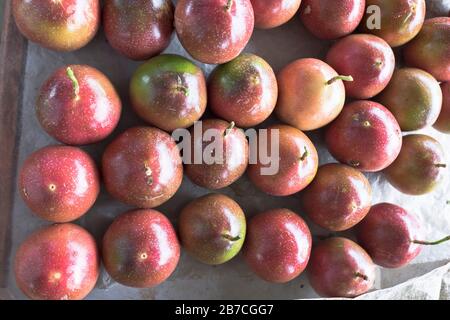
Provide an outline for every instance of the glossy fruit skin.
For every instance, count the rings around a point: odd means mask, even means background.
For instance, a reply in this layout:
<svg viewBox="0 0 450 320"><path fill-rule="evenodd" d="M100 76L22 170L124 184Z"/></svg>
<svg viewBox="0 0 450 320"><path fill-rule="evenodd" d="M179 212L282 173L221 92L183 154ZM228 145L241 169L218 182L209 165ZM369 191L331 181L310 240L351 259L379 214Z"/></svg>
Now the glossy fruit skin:
<svg viewBox="0 0 450 320"><path fill-rule="evenodd" d="M94 161L88 154L79 148L66 146L48 146L33 153L25 160L20 171L18 185L20 194L27 205L37 216L48 221L61 223L75 220L84 215L94 204L100 191L99 175Z"/></svg>
<svg viewBox="0 0 450 320"><path fill-rule="evenodd" d="M327 82L338 76L335 70L321 60L309 58L297 60L286 66L277 76L280 92L276 109L276 113L279 119L288 124L304 131L314 130L323 127L333 121L341 112L345 102L345 88L342 80L338 80L329 85Z"/></svg>
<svg viewBox="0 0 450 320"><path fill-rule="evenodd" d="M450 82L445 82L440 85L442 93L443 98L443 102L441 112L438 118L438 119L434 125L434 128L438 130L443 133L450 134Z"/></svg>
<svg viewBox="0 0 450 320"><path fill-rule="evenodd" d="M254 13L250 0L180 0L177 4L175 12L175 26L180 42L193 58L204 63L213 64L220 64L228 62L237 57L244 49L251 37L254 27ZM231 3L231 7L227 9L228 3Z"/></svg>
<svg viewBox="0 0 450 320"><path fill-rule="evenodd" d="M243 53L233 60L225 64L217 66L210 76L208 87L208 101L212 111L218 116L230 122L234 121L238 127L252 127L261 123L269 117L273 111L277 102L278 92L277 80L273 70L269 64L263 59L253 54Z"/></svg>
<svg viewBox="0 0 450 320"><path fill-rule="evenodd" d="M345 165L332 163L321 166L314 180L302 195L302 200L303 208L313 222L326 229L332 231L343 231L349 229L359 223L366 215L369 211L371 205L372 195L372 189L370 184L366 177L359 171L351 167Z"/></svg>
<svg viewBox="0 0 450 320"><path fill-rule="evenodd" d="M395 118L390 111L380 104L375 102L362 100L353 102L345 106L341 114L327 129L325 136L326 144L332 156L342 163L346 164L365 172L377 172L382 170L389 166L397 157L400 152L402 144L402 136L400 128Z"/></svg>
<svg viewBox="0 0 450 320"><path fill-rule="evenodd" d="M332 46L327 55L326 62L337 71L340 75L351 75L355 81L344 83L346 90L347 96L357 99L368 99L373 97L382 91L388 84L393 74L395 66L395 57L393 51L383 39L372 35L362 34L353 34L340 40Z"/></svg>
<svg viewBox="0 0 450 320"><path fill-rule="evenodd" d="M257 164L250 164L248 170L248 175L253 184L262 191L270 195L279 196L286 196L294 194L302 190L310 184L316 175L318 167L318 156L316 148L308 137L301 131L293 127L285 125L272 125L267 130L267 134L268 146L266 151L270 156L271 144L277 142L271 137L278 129L279 145L279 169L277 173L272 175L263 175L261 169L271 167L268 165L264 165L259 158Z"/></svg>
<svg viewBox="0 0 450 320"><path fill-rule="evenodd" d="M218 119L207 119L202 121L202 130L197 134L194 126L190 131L191 137L191 164L185 164L186 174L192 182L202 187L214 190L225 188L239 179L245 172L247 168L249 159L249 147L248 142L244 133L241 129L234 127L230 130L231 124L225 121ZM223 154L222 163L215 163L209 164L204 159L198 164L195 163L195 156L196 150L204 154L211 143L210 141L203 141L203 138L207 136L207 131L215 130L219 135L214 142L223 147Z"/></svg>
<svg viewBox="0 0 450 320"><path fill-rule="evenodd" d="M364 14L365 8L365 0L343 0L339 1L331 0L303 0L300 10L300 16L303 23L308 30L319 39L329 40L341 38L352 33L358 26Z"/></svg>
<svg viewBox="0 0 450 320"><path fill-rule="evenodd" d="M103 12L103 17L105 34L108 41L113 48L123 55L133 60L146 60L157 55L167 48L170 43L174 29L174 7L171 0L151 0L107 0L104 5Z"/></svg>
<svg viewBox="0 0 450 320"><path fill-rule="evenodd" d="M427 19L418 35L404 48L403 52L406 64L409 66L425 70L434 76L440 82L450 81L450 17L439 17L437 18Z"/></svg>
<svg viewBox="0 0 450 320"><path fill-rule="evenodd" d="M308 275L310 283L314 290L322 297L345 297L350 298L358 296L365 293L371 289L374 283L375 277L375 266L370 256L357 244L349 239L338 237L334 237L322 241L313 247L310 260L308 267ZM366 276L366 279L357 275L357 273Z"/></svg>
<svg viewBox="0 0 450 320"><path fill-rule="evenodd" d="M419 69L411 68L396 69L388 86L380 95L377 100L392 112L401 127L402 131L415 131L433 125L436 121L440 113L442 106L442 92L438 82L432 75Z"/></svg>
<svg viewBox="0 0 450 320"><path fill-rule="evenodd" d="M232 199L227 196L220 194L208 194L208 195L198 198L189 203L181 212L178 223L180 239L183 247L194 257L205 264L216 265L225 263L235 257L241 249L246 235L246 220L245 215L240 206Z"/></svg>
<svg viewBox="0 0 450 320"><path fill-rule="evenodd" d="M57 1L51 0L13 0L13 14L17 25L21 33L29 40L49 49L60 51L75 51L85 46L93 39L96 34L100 24L100 2L97 0L61 0Z"/></svg>
<svg viewBox="0 0 450 320"><path fill-rule="evenodd" d="M357 236L358 242L369 254L375 263L386 268L399 268L406 265L414 259L421 251L421 245L416 244L411 240L419 240L423 239L423 235L420 223L415 216L409 213L404 209L396 205L388 203L381 203L373 206L366 217L357 227Z"/></svg>
<svg viewBox="0 0 450 320"><path fill-rule="evenodd" d="M100 264L100 259L95 240L86 230L74 224L67 223L65 224L56 224L39 229L30 235L19 247L15 255L14 272L17 285L25 295L34 300L80 300L87 296L94 287L99 276Z"/></svg>
<svg viewBox="0 0 450 320"><path fill-rule="evenodd" d="M425 0L399 0L395 1L389 0L366 0L366 7L377 5L380 9L381 19L381 29L369 29L367 26L369 21L368 20L373 14L373 12L368 13L366 12L361 24L361 32L373 34L384 39L391 47L397 47L405 44L414 38L418 34L422 27L425 19L426 8L426 4Z"/></svg>
<svg viewBox="0 0 450 320"><path fill-rule="evenodd" d="M147 288L157 286L166 280L175 270L179 260L180 254L180 245L175 231L169 220L161 213L155 210L148 209L146 210L136 210L127 212L116 218L107 230L103 238L102 250L103 262L107 271L114 280L125 286L140 288Z"/></svg>
<svg viewBox="0 0 450 320"><path fill-rule="evenodd" d="M164 54L153 58L138 68L131 79L130 88L130 96L133 108L139 116L149 123L162 129L169 132L179 128L186 128L191 126L195 121L199 120L205 111L206 107L207 94L206 81L202 70L189 60L179 55Z"/></svg>
<svg viewBox="0 0 450 320"><path fill-rule="evenodd" d="M247 237L243 251L244 259L252 271L261 278L266 281L276 283L285 283L290 281L297 277L303 272L307 265L310 257L312 243L310 230L305 222L302 218L292 211L287 209L275 209L261 213L252 218L248 226Z"/></svg>
<svg viewBox="0 0 450 320"><path fill-rule="evenodd" d="M183 167L178 147L170 135L156 128L150 127L135 127L127 130L114 140L106 149L102 158L102 171L106 190L115 198L127 204L142 208L151 208L161 205L172 197L181 185L183 174Z"/></svg>
<svg viewBox="0 0 450 320"><path fill-rule="evenodd" d="M98 142L109 136L115 129L120 119L122 108L121 101L113 85L105 75L95 68L85 65L69 65L56 70L42 86L36 104L36 111L37 117L42 127L50 136L63 143L71 145L84 145ZM68 74L70 68L79 84L79 93L75 93L74 85Z"/></svg>
<svg viewBox="0 0 450 320"><path fill-rule="evenodd" d="M255 27L262 29L269 29L277 27L282 25L286 23L294 17L300 6L302 0L250 0L253 7L255 20Z"/></svg>
<svg viewBox="0 0 450 320"><path fill-rule="evenodd" d="M448 169L446 169L446 161L444 151L439 142L433 138L422 134L413 134L403 137L403 145L400 153L396 160L384 171L386 177L391 184L401 192L412 195L422 195L432 192L442 181Z"/></svg>

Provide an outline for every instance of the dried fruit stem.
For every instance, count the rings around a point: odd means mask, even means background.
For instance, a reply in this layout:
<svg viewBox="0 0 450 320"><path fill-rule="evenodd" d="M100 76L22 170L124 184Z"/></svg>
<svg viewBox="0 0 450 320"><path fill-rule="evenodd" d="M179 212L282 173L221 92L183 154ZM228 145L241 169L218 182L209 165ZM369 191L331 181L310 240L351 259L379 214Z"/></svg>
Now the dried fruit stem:
<svg viewBox="0 0 450 320"><path fill-rule="evenodd" d="M360 166L360 162L358 161L353 160L349 161L350 166L354 167L358 167Z"/></svg>
<svg viewBox="0 0 450 320"><path fill-rule="evenodd" d="M235 123L236 122L232 121L227 129L225 130L224 137L226 137L230 134L231 130L235 127Z"/></svg>
<svg viewBox="0 0 450 320"><path fill-rule="evenodd" d="M227 5L226 3L225 9L226 11L230 11L233 3L233 0L228 0Z"/></svg>
<svg viewBox="0 0 450 320"><path fill-rule="evenodd" d="M383 67L383 62L379 60L375 62L374 65L375 67L380 68L382 65Z"/></svg>
<svg viewBox="0 0 450 320"><path fill-rule="evenodd" d="M445 168L448 166L445 164L436 164L434 165L438 168Z"/></svg>
<svg viewBox="0 0 450 320"><path fill-rule="evenodd" d="M301 161L307 160L306 159L309 155L309 153L306 147L304 147L304 152L300 158L300 162Z"/></svg>
<svg viewBox="0 0 450 320"><path fill-rule="evenodd" d="M147 179L147 183L150 187L153 183L153 179L152 175L153 173L151 168L147 162L145 162L144 164L145 174Z"/></svg>
<svg viewBox="0 0 450 320"><path fill-rule="evenodd" d="M427 245L437 245L450 240L450 236L446 236L446 237L436 241L426 241L416 240L412 240L412 242L416 244Z"/></svg>
<svg viewBox="0 0 450 320"><path fill-rule="evenodd" d="M416 4L413 4L410 9L410 10L405 18L402 23L402 25L406 25L407 23L414 14L416 10Z"/></svg>
<svg viewBox="0 0 450 320"><path fill-rule="evenodd" d="M227 240L229 241L236 242L234 241L239 241L241 238L238 236L234 237L228 234L223 234L222 237Z"/></svg>
<svg viewBox="0 0 450 320"><path fill-rule="evenodd" d="M189 94L189 89L183 85L183 82L180 76L178 76L177 81L177 90L182 92L185 96L188 96Z"/></svg>
<svg viewBox="0 0 450 320"><path fill-rule="evenodd" d="M327 81L326 85L330 85L339 80L352 82L353 81L354 81L353 77L351 75L347 76L339 75Z"/></svg>
<svg viewBox="0 0 450 320"><path fill-rule="evenodd" d="M355 277L357 277L361 278L366 281L368 280L368 277L365 275L359 272L356 272L355 275Z"/></svg>

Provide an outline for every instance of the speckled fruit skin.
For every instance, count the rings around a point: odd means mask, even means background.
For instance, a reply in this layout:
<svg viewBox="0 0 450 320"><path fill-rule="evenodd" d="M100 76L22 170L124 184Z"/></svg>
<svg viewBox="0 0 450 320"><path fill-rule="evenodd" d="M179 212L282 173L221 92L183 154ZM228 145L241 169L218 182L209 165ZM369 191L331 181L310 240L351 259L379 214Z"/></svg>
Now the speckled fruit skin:
<svg viewBox="0 0 450 320"><path fill-rule="evenodd" d="M372 189L370 184L366 177L359 171L351 167L345 165L332 163L324 165L320 167L314 180L302 195L302 200L303 208L313 222L326 229L332 231L343 231L351 228L361 221L369 211L371 205L372 195Z"/></svg>
<svg viewBox="0 0 450 320"><path fill-rule="evenodd" d="M180 0L177 4L175 12L175 27L180 41L183 46L195 59L204 63L213 64L220 64L228 62L237 57L243 50L249 41L254 29L254 13L250 0Z"/></svg>
<svg viewBox="0 0 450 320"><path fill-rule="evenodd" d="M253 272L265 281L276 283L285 283L290 281L297 277L303 272L307 265L310 257L312 243L310 230L305 222L302 218L292 211L287 209L277 209L261 213L252 218L248 226L247 237L243 251L245 261Z"/></svg>
<svg viewBox="0 0 450 320"><path fill-rule="evenodd" d="M441 112L438 118L438 119L434 125L434 128L438 130L443 133L450 134L450 82L445 82L447 83L441 83L441 85L440 85L443 97L443 102Z"/></svg>
<svg viewBox="0 0 450 320"><path fill-rule="evenodd" d="M450 81L450 17L439 17L426 20L420 32L403 50L405 61L408 66L419 68L428 72L434 76L437 80L442 82L446 81Z"/></svg>
<svg viewBox="0 0 450 320"><path fill-rule="evenodd" d="M171 0L107 0L104 5L103 12L103 17L105 34L108 41L113 48L123 55L133 60L146 60L160 53L168 47L174 30L174 7Z"/></svg>
<svg viewBox="0 0 450 320"><path fill-rule="evenodd" d="M301 131L293 127L285 125L273 125L266 130L268 130L267 137L269 146L267 148L268 154L270 154L272 139L272 130L279 130L279 171L273 175L263 175L260 169L271 166L263 165L259 158L257 164L250 164L248 170L248 175L253 184L262 191L270 195L279 196L288 196L296 193L302 190L311 183L317 173L318 165L318 156L316 148L308 137Z"/></svg>
<svg viewBox="0 0 450 320"><path fill-rule="evenodd" d="M156 128L148 127L135 127L127 130L114 140L105 150L102 160L102 168L105 187L112 196L125 203L141 208L151 208L161 205L172 197L181 185L183 174L183 167L178 147L170 135Z"/></svg>
<svg viewBox="0 0 450 320"><path fill-rule="evenodd" d="M263 59L253 54L245 53L230 62L218 66L212 73L209 79L208 90L208 101L212 111L218 116L228 121L234 121L238 127L252 127L261 123L269 117L273 111L277 102L278 92L277 80L273 70L269 64Z"/></svg>
<svg viewBox="0 0 450 320"><path fill-rule="evenodd" d="M421 134L413 134L404 137L401 151L398 157L384 172L389 182L401 192L412 195L421 195L432 192L442 181L448 169L447 168L444 150L438 141L431 137Z"/></svg>
<svg viewBox="0 0 450 320"><path fill-rule="evenodd" d="M61 142L71 145L83 145L95 143L104 139L114 131L120 119L122 107L121 101L113 85L105 75L93 67L82 65L69 65L56 70L42 86L37 99L36 110L37 117L44 130L51 136ZM70 69L78 82L79 92L75 89L74 84L68 74Z"/></svg>
<svg viewBox="0 0 450 320"><path fill-rule="evenodd" d="M326 144L331 154L339 161L365 172L377 172L382 170L389 166L397 157L400 152L402 144L402 137L401 130L395 118L390 111L380 104L375 102L362 100L353 102L345 106L341 114L327 129L325 135Z"/></svg>
<svg viewBox="0 0 450 320"><path fill-rule="evenodd" d="M388 268L398 268L406 265L414 259L421 251L421 245L413 243L413 240L418 240L423 238L421 226L416 217L397 205L386 203L381 203L373 206L366 217L357 227L357 236L358 242L369 254L376 264Z"/></svg>
<svg viewBox="0 0 450 320"><path fill-rule="evenodd" d="M337 71L340 75L351 75L355 81L344 83L346 90L347 96L357 99L369 99L380 93L388 84L393 74L395 66L395 57L393 51L383 39L372 35L362 34L355 34L346 37L340 40L332 46L327 55L326 62Z"/></svg>
<svg viewBox="0 0 450 320"><path fill-rule="evenodd" d="M210 194L196 199L183 208L178 222L180 239L183 247L198 260L206 264L215 265L222 264L234 258L240 251L244 242L246 231L246 220L245 215L240 206L232 199L227 196L220 194Z"/></svg>
<svg viewBox="0 0 450 320"><path fill-rule="evenodd" d="M178 263L180 255L180 247L175 230L169 220L161 213L154 210L149 209L145 210L140 210L130 211L121 215L115 219L106 232L103 238L102 252L103 262L107 271L115 281L126 286L140 288L145 288L157 286L166 280L174 271Z"/></svg>
<svg viewBox="0 0 450 320"><path fill-rule="evenodd" d="M310 58L296 60L286 66L277 76L280 92L276 108L276 114L280 120L297 128L304 131L314 130L322 127L333 121L341 112L345 102L345 88L342 80L337 80L330 84L327 82L338 76L335 70L321 60Z"/></svg>
<svg viewBox="0 0 450 320"><path fill-rule="evenodd" d="M79 148L66 146L48 146L33 153L25 160L20 171L18 185L20 194L27 205L38 217L49 221L61 223L75 220L82 216L92 207L98 196L100 189L99 175L95 163L89 155Z"/></svg>
<svg viewBox="0 0 450 320"><path fill-rule="evenodd" d="M375 277L375 266L370 256L357 244L351 240L339 237L334 237L322 241L313 247L308 268L308 275L309 281L314 290L322 297L345 297L350 298L358 296L365 293L371 289L374 283Z"/></svg>
<svg viewBox="0 0 450 320"><path fill-rule="evenodd" d="M294 17L300 6L302 0L250 0L253 7L255 20L255 27L262 29L269 29L277 27L282 25L286 23Z"/></svg>
<svg viewBox="0 0 450 320"><path fill-rule="evenodd" d="M25 295L34 300L80 300L87 296L94 287L99 276L100 260L95 240L86 230L76 225L67 223L68 224L57 224L45 227L31 234L19 247L15 256L14 268L16 283Z"/></svg>
<svg viewBox="0 0 450 320"><path fill-rule="evenodd" d="M363 17L365 8L365 0L343 0L339 1L333 0L303 0L300 10L300 16L303 23L310 32L318 38L326 40L337 39L352 33L357 27Z"/></svg>
<svg viewBox="0 0 450 320"><path fill-rule="evenodd" d="M176 129L190 127L195 121L199 120L205 111L207 100L207 92L206 81L202 70L189 60L181 56L165 54L153 58L138 68L131 79L130 88L130 96L133 108L139 116L149 123L162 129L170 132Z"/></svg>
<svg viewBox="0 0 450 320"><path fill-rule="evenodd" d="M419 69L411 68L396 69L388 86L380 95L377 100L392 112L401 127L402 131L415 131L433 125L436 121L440 113L442 106L442 92L438 82L432 75Z"/></svg>
<svg viewBox="0 0 450 320"><path fill-rule="evenodd" d="M13 14L17 25L21 33L29 40L49 49L60 51L74 51L83 47L93 39L96 34L100 24L100 2L96 0L13 0Z"/></svg>
<svg viewBox="0 0 450 320"><path fill-rule="evenodd" d="M366 6L377 6L380 8L381 20L381 28L368 29L367 25L372 21L368 21L373 15L373 10L368 13L366 12L361 23L361 32L373 34L382 38L392 47L397 47L403 45L413 39L418 34L422 27L425 19L426 8L426 4L425 0L398 0L394 1L390 0L366 0Z"/></svg>
<svg viewBox="0 0 450 320"><path fill-rule="evenodd" d="M248 142L244 133L241 129L234 127L231 129L232 125L225 121L218 119L208 119L202 121L202 129L201 134L197 134L194 127L190 130L191 138L191 163L185 165L186 174L192 182L205 188L215 190L227 187L239 179L245 172L248 166L249 154L249 149ZM209 164L203 160L201 164L194 164L196 150L200 151L202 155L211 142L203 140L208 130L217 130L220 134L220 139L213 142L223 146L223 163L217 163Z"/></svg>

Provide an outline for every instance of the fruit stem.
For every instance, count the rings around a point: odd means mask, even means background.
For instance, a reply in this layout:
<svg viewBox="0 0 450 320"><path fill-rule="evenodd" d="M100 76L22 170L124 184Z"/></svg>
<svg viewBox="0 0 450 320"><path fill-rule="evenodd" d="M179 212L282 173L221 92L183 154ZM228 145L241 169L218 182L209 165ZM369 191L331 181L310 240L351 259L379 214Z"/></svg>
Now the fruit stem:
<svg viewBox="0 0 450 320"><path fill-rule="evenodd" d="M258 75L254 75L250 77L251 84L255 86L259 85L260 83L260 79Z"/></svg>
<svg viewBox="0 0 450 320"><path fill-rule="evenodd" d="M445 168L448 166L445 164L436 164L434 165L438 168Z"/></svg>
<svg viewBox="0 0 450 320"><path fill-rule="evenodd" d="M357 277L361 278L366 281L368 280L368 276L365 275L359 272L355 272L355 277Z"/></svg>
<svg viewBox="0 0 450 320"><path fill-rule="evenodd" d="M238 236L234 237L228 234L223 234L222 237L227 240L232 242L239 241L241 239L240 236Z"/></svg>
<svg viewBox="0 0 450 320"><path fill-rule="evenodd" d="M309 155L309 153L306 147L304 147L304 152L300 158L300 162L301 161L307 160L306 159Z"/></svg>
<svg viewBox="0 0 450 320"><path fill-rule="evenodd" d="M152 175L153 173L151 168L147 162L144 162L145 175L147 180L146 180L148 185L151 186L153 183L153 179Z"/></svg>
<svg viewBox="0 0 450 320"><path fill-rule="evenodd" d="M354 81L353 77L351 75L347 76L340 75L336 76L326 82L327 85L330 85L339 80L352 82L353 81Z"/></svg>
<svg viewBox="0 0 450 320"><path fill-rule="evenodd" d="M375 62L374 65L375 67L380 68L383 64L383 62L379 60Z"/></svg>
<svg viewBox="0 0 450 320"><path fill-rule="evenodd" d="M177 79L177 90L181 91L186 97L189 95L189 89L183 85L183 84L182 80L180 76L178 76Z"/></svg>
<svg viewBox="0 0 450 320"><path fill-rule="evenodd" d="M226 137L230 134L231 130L235 127L235 122L233 121L231 121L229 127L225 130L224 137Z"/></svg>
<svg viewBox="0 0 450 320"><path fill-rule="evenodd" d="M349 161L350 166L355 167L355 168L360 166L360 162L358 161L353 160Z"/></svg>
<svg viewBox="0 0 450 320"><path fill-rule="evenodd" d="M402 25L405 25L411 17L412 17L416 10L416 6L417 5L413 4L410 9L410 11L409 11L407 16L405 18L402 23Z"/></svg>
<svg viewBox="0 0 450 320"><path fill-rule="evenodd" d="M74 92L75 96L75 100L79 100L80 99L79 94L80 89L78 80L77 79L71 67L67 67L66 71L67 75L72 82Z"/></svg>
<svg viewBox="0 0 450 320"><path fill-rule="evenodd" d="M446 204L449 205L450 205L450 200L447 200Z"/></svg>
<svg viewBox="0 0 450 320"><path fill-rule="evenodd" d="M187 89L187 88L183 86L184 87L178 87L179 90L187 97L189 94L189 89Z"/></svg>
<svg viewBox="0 0 450 320"><path fill-rule="evenodd" d="M148 258L148 254L144 252L145 253L141 253L139 256L141 260L146 260Z"/></svg>
<svg viewBox="0 0 450 320"><path fill-rule="evenodd" d="M229 12L231 9L233 2L233 0L228 0L226 6L225 5L225 10Z"/></svg>
<svg viewBox="0 0 450 320"><path fill-rule="evenodd" d="M412 243L423 245L437 245L450 240L450 235L436 241L428 241L416 240L412 240Z"/></svg>

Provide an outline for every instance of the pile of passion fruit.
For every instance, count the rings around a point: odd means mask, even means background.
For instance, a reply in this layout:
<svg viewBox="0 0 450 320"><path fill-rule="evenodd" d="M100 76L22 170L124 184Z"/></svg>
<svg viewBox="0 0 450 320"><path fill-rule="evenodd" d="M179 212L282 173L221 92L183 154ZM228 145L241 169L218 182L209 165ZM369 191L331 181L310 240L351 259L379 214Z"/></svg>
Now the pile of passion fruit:
<svg viewBox="0 0 450 320"><path fill-rule="evenodd" d="M14 270L18 286L31 299L82 299L95 287L101 262L113 279L123 285L142 288L160 285L173 273L179 261L181 247L203 263L214 265L227 262L241 252L250 269L264 280L276 283L292 281L307 268L310 282L319 295L330 297L355 297L372 289L376 264L390 269L405 266L420 253L422 246L436 244L448 240L428 241L416 216L397 205L388 203L372 204L372 189L363 172L383 172L390 183L404 194L421 195L434 191L448 171L443 148L437 140L424 134L401 134L432 126L443 133L450 134L450 17L425 18L426 2L421 0L178 0L175 6L170 0L105 0L102 8L99 0L13 0L13 13L19 30L29 40L55 51L75 51L90 42L98 31L102 14L104 31L112 48L133 60L146 60L132 76L129 92L133 109L149 125L129 128L105 148L99 171L92 157L78 146L101 142L115 130L122 113L121 99L109 79L100 71L86 65L69 65L56 70L40 88L35 111L44 131L62 144L48 146L29 155L20 170L18 189L28 207L38 216L54 224L34 232L20 246L16 253ZM246 216L238 203L226 195L214 193L195 199L180 212L177 232L163 213L154 209L174 197L185 175L197 185L212 190L219 190L233 184L246 172L254 185L267 194L282 197L300 193L299 212L307 214L312 222L333 233L354 228L358 243L336 235L313 244L308 226L298 213L282 208L259 213L246 224ZM320 39L335 40L324 61L314 58L299 59L288 64L276 75L269 64L259 56L243 52L255 28L268 29L284 24L297 14L310 32ZM222 163L183 163L177 143L170 134L177 129L190 128L203 117L207 106L216 117L202 120L202 133L212 129L221 133L216 142L224 148ZM100 176L105 188L115 199L137 208L118 216L104 234L100 252L94 239L85 229L71 222L83 216L95 203L101 188ZM242 129L258 126L273 114L281 121L268 127L269 144L279 143L279 171L270 175L263 174L266 163L260 159L249 164L249 142ZM207 82L202 71L193 61L178 55L161 54L170 43L174 29L185 50L198 62L217 65ZM318 166L319 158L315 146L304 132L323 128L326 147L338 162ZM206 140L193 133L191 144L201 152L209 148ZM396 59L403 58L406 67L396 68ZM272 132L278 132L278 141L272 141ZM396 57L392 48L402 47Z"/></svg>

